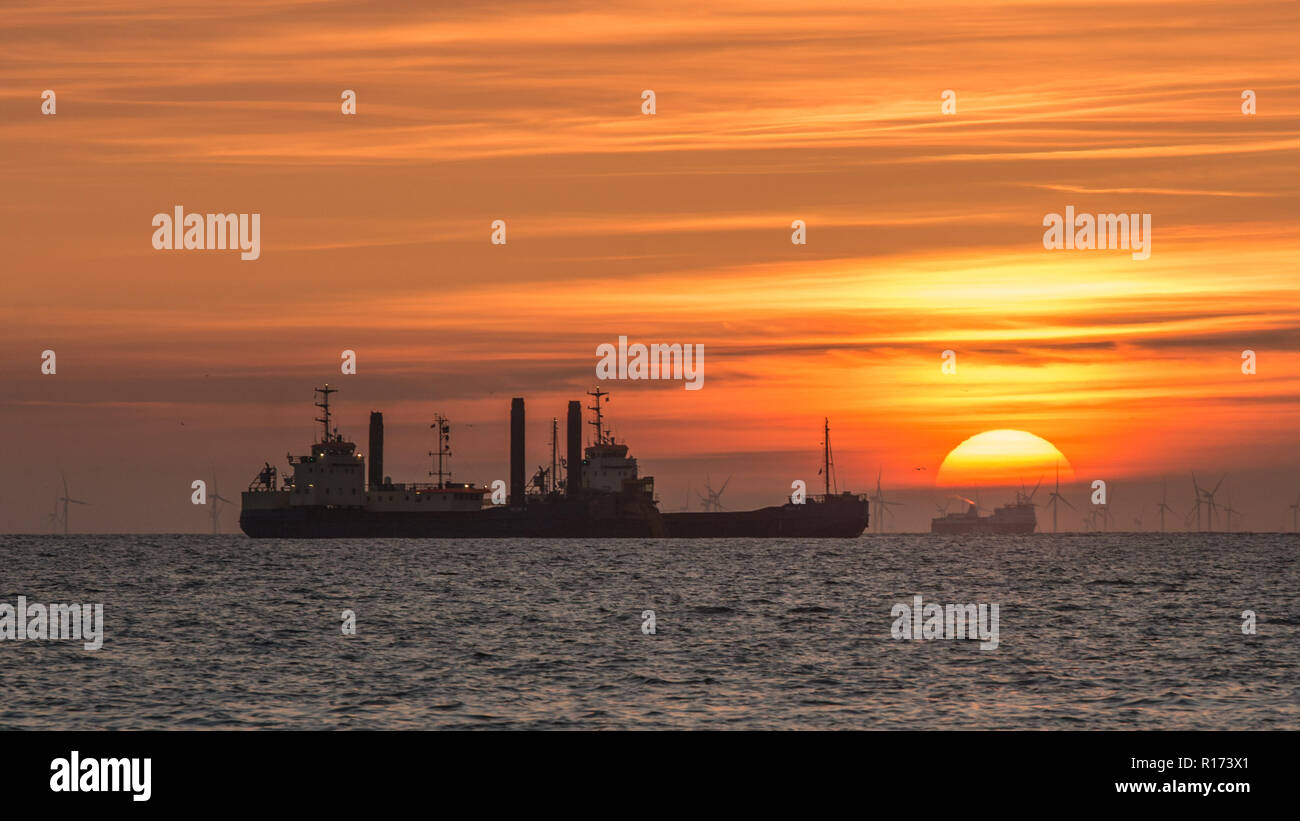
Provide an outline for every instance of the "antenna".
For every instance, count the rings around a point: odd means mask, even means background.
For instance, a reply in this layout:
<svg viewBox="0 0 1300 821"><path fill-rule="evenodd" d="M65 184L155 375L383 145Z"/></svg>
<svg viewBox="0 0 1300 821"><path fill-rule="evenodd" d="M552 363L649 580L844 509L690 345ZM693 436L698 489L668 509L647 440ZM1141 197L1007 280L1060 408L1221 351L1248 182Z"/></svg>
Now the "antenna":
<svg viewBox="0 0 1300 821"><path fill-rule="evenodd" d="M601 397L605 397L605 402L609 401L609 393L603 391L598 387L594 390L586 393L594 398L594 405L586 409L594 411L595 416L595 420L588 423L596 428L596 445L604 445L608 442L607 432L603 424L602 411L600 401Z"/></svg>
<svg viewBox="0 0 1300 821"><path fill-rule="evenodd" d="M824 474L825 488L825 496L828 500L832 493L832 489L835 484L833 477L833 473L834 465L830 441L829 423L828 418L824 418L824 461L822 473Z"/></svg>
<svg viewBox="0 0 1300 821"><path fill-rule="evenodd" d="M323 424L323 437L322 442L327 442L331 441L331 431L330 424L331 414L329 406L329 397L332 393L336 393L339 389L330 387L328 383L323 387L314 389L315 393L322 394L322 402L316 402L315 406L323 409L323 416L314 420Z"/></svg>
<svg viewBox="0 0 1300 821"><path fill-rule="evenodd" d="M444 457L450 458L452 454L450 448L450 429L448 420L443 414L439 413L435 415L435 420L429 427L437 429L438 451L428 452L428 456L437 456L437 470L428 472L430 476L437 476L437 488L446 488L446 481L451 478L450 470L444 470Z"/></svg>
<svg viewBox="0 0 1300 821"><path fill-rule="evenodd" d="M558 474L557 469L559 460L558 453L558 418L553 416L552 421L551 442L552 452L550 490L555 493L558 489Z"/></svg>

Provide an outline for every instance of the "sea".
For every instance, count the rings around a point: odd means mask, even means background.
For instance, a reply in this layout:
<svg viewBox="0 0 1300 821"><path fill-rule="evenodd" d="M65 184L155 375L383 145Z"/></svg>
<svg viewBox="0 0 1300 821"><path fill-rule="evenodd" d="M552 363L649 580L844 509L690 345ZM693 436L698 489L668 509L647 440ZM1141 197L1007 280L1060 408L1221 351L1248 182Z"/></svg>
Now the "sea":
<svg viewBox="0 0 1300 821"><path fill-rule="evenodd" d="M79 639L0 639L0 729L501 729L512 730L691 729L722 730L1300 729L1300 537L1293 534L1093 534L953 537L884 534L832 540L253 540L237 535L0 536L0 604L103 604L103 646L89 651ZM926 603L998 606L998 646L967 638L897 638L896 615L918 596Z"/></svg>

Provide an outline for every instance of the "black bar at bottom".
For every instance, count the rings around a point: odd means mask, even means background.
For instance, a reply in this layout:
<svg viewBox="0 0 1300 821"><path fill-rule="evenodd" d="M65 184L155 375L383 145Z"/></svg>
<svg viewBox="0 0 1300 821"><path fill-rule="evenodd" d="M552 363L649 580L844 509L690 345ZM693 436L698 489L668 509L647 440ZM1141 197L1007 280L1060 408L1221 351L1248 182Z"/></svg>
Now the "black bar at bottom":
<svg viewBox="0 0 1300 821"><path fill-rule="evenodd" d="M527 811L586 808L608 814L716 806L720 811L780 801L815 815L847 800L865 812L887 811L883 801L928 812L937 808L1049 810L1090 806L1229 810L1260 799L1290 802L1295 735L1287 733L1209 732L993 732L731 733L201 732L5 733L0 749L0 777L7 808L16 802L50 809L207 810L271 806L336 813L345 808L411 804L458 815L511 804ZM50 784L71 768L74 751L84 783L93 787L110 759L107 788L114 772L124 772L120 759L138 759L138 779L117 792L53 791ZM145 758L149 759L148 801L133 800L143 776Z"/></svg>

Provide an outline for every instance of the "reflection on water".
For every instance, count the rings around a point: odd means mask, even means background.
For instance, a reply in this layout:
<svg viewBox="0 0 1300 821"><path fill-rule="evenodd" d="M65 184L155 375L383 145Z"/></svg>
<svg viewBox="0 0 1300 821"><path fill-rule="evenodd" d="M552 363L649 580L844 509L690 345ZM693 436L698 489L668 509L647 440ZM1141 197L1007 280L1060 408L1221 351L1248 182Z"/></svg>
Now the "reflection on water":
<svg viewBox="0 0 1300 821"><path fill-rule="evenodd" d="M72 729L239 728L993 728L1300 729L1300 538L1280 535L1092 534L1019 537L879 536L807 543L779 540L547 542L451 541L253 541L236 536L0 537L5 567L0 602L103 602L106 634L103 649L87 653L78 642L0 641L5 690L0 727ZM999 649L981 652L978 642L892 640L890 609L917 594L932 602L1001 604ZM1258 612L1258 636L1241 634L1241 612ZM343 637L341 612L356 611L358 635ZM642 634L642 610L655 610L657 634Z"/></svg>

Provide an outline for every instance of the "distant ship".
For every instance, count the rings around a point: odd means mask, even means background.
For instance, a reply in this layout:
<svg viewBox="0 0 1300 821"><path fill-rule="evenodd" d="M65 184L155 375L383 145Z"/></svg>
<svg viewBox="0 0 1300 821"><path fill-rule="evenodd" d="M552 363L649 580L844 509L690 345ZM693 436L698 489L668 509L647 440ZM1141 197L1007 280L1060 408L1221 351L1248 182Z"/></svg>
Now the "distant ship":
<svg viewBox="0 0 1300 821"><path fill-rule="evenodd" d="M748 511L671 512L663 514L671 536L679 538L772 537L858 537L869 524L869 502L865 496L847 492L833 493L829 422L825 421L824 427L822 476L825 482L825 493L819 498L810 496L797 505L790 499L783 505Z"/></svg>
<svg viewBox="0 0 1300 821"><path fill-rule="evenodd" d="M508 496L498 505L487 498L493 489L452 481L444 459L450 457L448 421L440 416L435 420L438 442L435 483L395 483L383 474L383 414L370 413L369 471L362 453L333 427L328 397L339 390L328 385L315 391L321 395L321 437L308 455L287 458L291 474L283 476L268 462L242 495L240 527L247 536L258 538L564 538L857 537L869 523L866 497L849 493L831 494L829 437L826 443L826 495L745 512L661 513L654 498L654 477L639 477L636 459L604 427L600 400L609 394L593 390L595 443L583 449L581 404L568 402L567 459L558 458L558 421L553 421L551 468L540 468L526 487L524 461L524 399L512 399Z"/></svg>
<svg viewBox="0 0 1300 821"><path fill-rule="evenodd" d="M977 504L971 503L965 513L952 513L931 520L931 533L951 535L978 534L1031 534L1037 529L1035 506L1025 493L1017 493L1016 501L995 509L991 516L983 517L979 515Z"/></svg>

